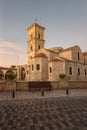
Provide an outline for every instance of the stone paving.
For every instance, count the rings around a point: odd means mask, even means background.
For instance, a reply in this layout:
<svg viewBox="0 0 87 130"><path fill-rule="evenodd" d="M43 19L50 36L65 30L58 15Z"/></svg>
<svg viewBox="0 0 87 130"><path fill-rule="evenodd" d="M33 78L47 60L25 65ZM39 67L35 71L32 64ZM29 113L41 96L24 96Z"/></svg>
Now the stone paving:
<svg viewBox="0 0 87 130"><path fill-rule="evenodd" d="M53 90L49 91L44 91L44 96L42 96L42 92L40 91L31 91L33 92L25 91L16 91L15 94L15 98L13 99L12 96L12 92L0 92L0 101L5 100L3 101L11 100L25 99L32 99L43 98L58 97L67 97L66 90ZM69 89L69 93L68 97L74 96L72 97L83 96L87 96L87 89Z"/></svg>
<svg viewBox="0 0 87 130"><path fill-rule="evenodd" d="M12 93L10 92L5 93L7 92L0 93L0 130L87 130L87 89L79 89L75 90L69 90L69 95L66 95L66 91L64 90L58 90L50 91L46 91L43 97L40 91L36 92L16 92L15 97L16 98L12 98Z"/></svg>

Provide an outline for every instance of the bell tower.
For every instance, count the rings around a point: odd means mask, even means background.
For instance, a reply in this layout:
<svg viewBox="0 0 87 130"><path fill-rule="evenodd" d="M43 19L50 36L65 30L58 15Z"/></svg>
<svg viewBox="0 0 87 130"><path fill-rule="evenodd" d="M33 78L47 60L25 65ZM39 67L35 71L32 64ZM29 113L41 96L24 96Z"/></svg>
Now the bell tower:
<svg viewBox="0 0 87 130"><path fill-rule="evenodd" d="M29 66L31 59L32 61L32 57L34 57L39 49L44 48L44 42L45 44L44 36L44 32L45 28L36 23L35 23L32 25L27 29L28 33L28 42L27 40L28 46L28 64Z"/></svg>

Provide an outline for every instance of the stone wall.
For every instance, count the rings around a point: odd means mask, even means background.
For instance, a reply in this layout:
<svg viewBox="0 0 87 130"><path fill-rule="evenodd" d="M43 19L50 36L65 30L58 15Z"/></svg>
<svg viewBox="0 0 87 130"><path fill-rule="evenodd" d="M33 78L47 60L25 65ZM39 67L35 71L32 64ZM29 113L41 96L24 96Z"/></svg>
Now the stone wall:
<svg viewBox="0 0 87 130"><path fill-rule="evenodd" d="M69 81L69 88L87 88L87 81Z"/></svg>
<svg viewBox="0 0 87 130"><path fill-rule="evenodd" d="M16 90L19 91L29 91L28 82L20 81L16 83Z"/></svg>
<svg viewBox="0 0 87 130"><path fill-rule="evenodd" d="M62 81L63 82L59 81L61 82L57 81L50 81L50 82L52 86L52 90L61 89L65 89L67 87L75 89L76 88L86 88L87 90L87 81L68 81L70 82ZM29 82L24 82L20 81L15 83L7 82L0 82L0 92L5 91L14 91L12 90L21 91L29 91L29 84L28 86Z"/></svg>
<svg viewBox="0 0 87 130"><path fill-rule="evenodd" d="M87 66L87 55L84 56L85 63Z"/></svg>
<svg viewBox="0 0 87 130"><path fill-rule="evenodd" d="M37 53L37 54L42 53L43 53L48 57L48 61L49 61L55 58L55 56L58 56L58 54L49 50L50 49L41 48L43 49L40 49Z"/></svg>
<svg viewBox="0 0 87 130"><path fill-rule="evenodd" d="M59 81L50 81L50 82L52 86L52 90L59 89Z"/></svg>
<svg viewBox="0 0 87 130"><path fill-rule="evenodd" d="M87 81L67 81L61 80L63 81L51 81L52 89L65 89L66 87L75 89L78 88L86 88L87 90Z"/></svg>
<svg viewBox="0 0 87 130"><path fill-rule="evenodd" d="M52 72L50 73L49 69L48 70L48 80L51 81L55 81L59 80L59 74L64 73L65 73L65 62L61 61L56 62L56 61L52 62L49 62L48 64L48 68L51 68L50 67L52 68Z"/></svg>
<svg viewBox="0 0 87 130"><path fill-rule="evenodd" d="M67 49L59 53L59 56L76 62L75 62L84 63L84 55L82 53L81 49L78 46L75 46L68 49ZM80 53L78 54L78 53ZM78 56L79 55L79 56Z"/></svg>
<svg viewBox="0 0 87 130"><path fill-rule="evenodd" d="M84 63L84 55L83 55L81 50L78 46L74 46L76 47L73 47L72 52L72 60L80 63ZM79 56L78 58L78 54L79 52Z"/></svg>
<svg viewBox="0 0 87 130"><path fill-rule="evenodd" d="M66 51L61 52L60 51L59 56L67 59L72 60L72 50L68 50Z"/></svg>
<svg viewBox="0 0 87 130"><path fill-rule="evenodd" d="M87 72L87 65L82 64L77 62L77 63L69 61L66 60L66 68L65 69L67 77L71 80L75 80L73 81L77 80L82 81L86 81L87 79L87 74L85 74L85 69ZM72 67L72 73L70 76L69 71L69 67ZM78 74L78 67L80 70L80 74Z"/></svg>
<svg viewBox="0 0 87 130"><path fill-rule="evenodd" d="M16 90L16 82L9 82L4 81L0 82L0 92L3 91L11 91Z"/></svg>

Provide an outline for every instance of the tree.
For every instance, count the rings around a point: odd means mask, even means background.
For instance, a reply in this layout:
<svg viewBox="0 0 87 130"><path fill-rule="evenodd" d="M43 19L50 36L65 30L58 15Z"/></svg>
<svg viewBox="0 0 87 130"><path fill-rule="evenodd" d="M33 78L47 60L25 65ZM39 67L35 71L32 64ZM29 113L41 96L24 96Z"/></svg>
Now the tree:
<svg viewBox="0 0 87 130"><path fill-rule="evenodd" d="M8 80L12 80L11 81L15 79L16 77L17 76L13 73L10 73L6 75L6 79Z"/></svg>
<svg viewBox="0 0 87 130"><path fill-rule="evenodd" d="M11 65L10 67L11 69L15 69L16 67L16 65Z"/></svg>

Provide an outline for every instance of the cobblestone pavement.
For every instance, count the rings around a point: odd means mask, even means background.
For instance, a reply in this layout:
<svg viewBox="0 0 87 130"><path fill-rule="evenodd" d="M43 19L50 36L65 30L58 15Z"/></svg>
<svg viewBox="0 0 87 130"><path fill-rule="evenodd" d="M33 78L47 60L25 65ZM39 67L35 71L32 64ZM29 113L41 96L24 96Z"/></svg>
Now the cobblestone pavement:
<svg viewBox="0 0 87 130"><path fill-rule="evenodd" d="M71 90L69 91L69 95L67 96L65 91L63 90L52 91L48 91L44 93L44 96L41 95L41 92L16 92L15 98L13 100L11 93L0 93L0 130L87 130L87 90L85 89L86 90L80 89L82 90Z"/></svg>
<svg viewBox="0 0 87 130"><path fill-rule="evenodd" d="M13 99L12 96L12 92L0 92L0 101L5 100L3 101L11 100L25 99L32 99L43 98L58 97L67 97L66 90L53 90L49 91L44 91L44 96L42 96L42 92L40 91L31 91L33 92L25 91L16 91L15 94L15 98ZM68 96L70 97L75 96L73 97L82 96L87 96L87 89L69 89L68 94L69 92Z"/></svg>

